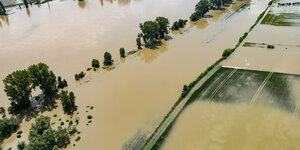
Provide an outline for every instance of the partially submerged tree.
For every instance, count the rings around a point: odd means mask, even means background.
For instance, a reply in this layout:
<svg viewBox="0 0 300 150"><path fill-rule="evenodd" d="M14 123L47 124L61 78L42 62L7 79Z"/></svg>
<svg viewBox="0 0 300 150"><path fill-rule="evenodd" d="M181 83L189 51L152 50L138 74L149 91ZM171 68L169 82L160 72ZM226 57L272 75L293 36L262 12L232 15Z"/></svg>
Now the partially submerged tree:
<svg viewBox="0 0 300 150"><path fill-rule="evenodd" d="M72 110L75 106L75 100L76 98L73 92L70 92L70 93L67 91L63 91L65 90L61 91L60 95L60 99L65 110Z"/></svg>
<svg viewBox="0 0 300 150"><path fill-rule="evenodd" d="M105 66L108 66L113 65L113 62L111 54L109 52L105 52L104 57L104 62L103 62Z"/></svg>
<svg viewBox="0 0 300 150"><path fill-rule="evenodd" d="M32 87L33 89L39 86L39 87L45 95L49 95L53 94L56 88L56 77L53 72L54 71L50 71L48 66L47 65L43 63L40 63L36 65L32 65L28 67L28 72L29 70L30 77L32 81Z"/></svg>
<svg viewBox="0 0 300 150"><path fill-rule="evenodd" d="M101 67L100 66L99 60L95 59L93 59L92 62L92 67L97 68Z"/></svg>
<svg viewBox="0 0 300 150"><path fill-rule="evenodd" d="M142 33L139 33L137 39L136 40L138 48L138 49L142 49L141 37L143 37Z"/></svg>
<svg viewBox="0 0 300 150"><path fill-rule="evenodd" d="M24 4L26 8L29 8L28 3L28 1L26 0L24 0Z"/></svg>
<svg viewBox="0 0 300 150"><path fill-rule="evenodd" d="M160 33L159 32L159 28L160 28L158 23L153 21L147 21L142 24L140 24L140 28L143 34L143 38L146 46L152 44L155 38L159 38L158 37Z"/></svg>
<svg viewBox="0 0 300 150"><path fill-rule="evenodd" d="M125 54L125 49L124 48L120 48L120 57L126 58L124 57L126 57Z"/></svg>
<svg viewBox="0 0 300 150"><path fill-rule="evenodd" d="M160 38L164 38L164 34L168 34L169 32L168 27L169 29L169 20L167 18L163 17L157 17L155 21L157 22L159 26L159 30Z"/></svg>
<svg viewBox="0 0 300 150"><path fill-rule="evenodd" d="M9 98L10 102L11 100L11 105L12 111L14 111L18 109L22 109L27 108L30 106L31 86L31 82L29 73L25 70L19 70L10 74L3 80L4 86L4 90Z"/></svg>

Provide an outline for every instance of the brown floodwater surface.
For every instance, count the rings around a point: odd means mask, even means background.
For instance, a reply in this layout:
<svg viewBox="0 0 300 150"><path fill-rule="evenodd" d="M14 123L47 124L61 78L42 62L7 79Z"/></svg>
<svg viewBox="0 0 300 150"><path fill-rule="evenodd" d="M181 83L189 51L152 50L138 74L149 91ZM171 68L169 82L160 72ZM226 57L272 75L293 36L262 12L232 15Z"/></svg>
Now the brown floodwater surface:
<svg viewBox="0 0 300 150"><path fill-rule="evenodd" d="M219 58L223 50L234 46L239 38L255 21L257 17L267 5L267 0L253 0L248 8L242 10L228 18L225 17L238 8L228 6L222 14L211 11L212 18L206 18L201 22L188 24L184 29L177 33L169 33L173 39L166 41L162 41L163 45L154 50L146 49L124 59L119 59L119 48L124 47L127 52L136 49L135 39L139 31L139 23L148 20L153 20L158 16L168 17L171 23L181 18L186 19L194 12L194 7L198 0L118 0L105 0L81 2L66 0L64 1L55 1L38 6L33 6L28 9L10 9L11 14L6 17L1 16L0 37L0 64L1 68L0 77L1 81L8 74L18 69L24 69L31 64L42 62L48 64L55 74L67 79L69 85L68 90L74 91L81 121L78 128L81 132L81 140L77 142L75 147L69 145L70 149L89 149L94 150L99 149L114 150L121 149L125 143L140 131L144 134L153 131L170 109L180 95L183 85L191 82L202 72ZM103 69L88 72L85 78L78 82L74 81L74 74L87 69L91 64L93 57L103 62L103 55L105 51L110 52L115 62L114 69L107 71ZM0 101L2 105L7 107L9 103L8 99L4 92L0 89ZM18 139L4 140L4 149L8 148L10 142L17 143ZM93 121L88 127L86 118L90 113L93 117ZM92 111L86 112L86 105L95 106ZM233 2L238 6L243 2ZM4 84L0 84L2 90Z"/></svg>
<svg viewBox="0 0 300 150"><path fill-rule="evenodd" d="M195 150L193 149L202 150L232 150L236 149L241 150L251 150L255 149L274 150L280 150L284 149L295 150L299 149L300 145L299 141L300 139L300 122L299 115L295 116L281 110L265 106L242 104L226 104L202 101L199 101L189 106L181 115L177 121L173 129L162 148L164 150L184 149Z"/></svg>

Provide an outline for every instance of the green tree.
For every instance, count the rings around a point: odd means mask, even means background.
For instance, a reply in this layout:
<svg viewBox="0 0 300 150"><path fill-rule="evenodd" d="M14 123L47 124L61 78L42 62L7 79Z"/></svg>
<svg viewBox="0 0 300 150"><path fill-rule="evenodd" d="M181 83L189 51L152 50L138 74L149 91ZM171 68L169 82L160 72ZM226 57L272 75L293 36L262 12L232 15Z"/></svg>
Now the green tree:
<svg viewBox="0 0 300 150"><path fill-rule="evenodd" d="M65 90L61 91L60 95L60 99L65 110L72 110L70 109L74 108L75 104L75 100L76 98L73 92L70 92L70 93L67 91L63 91Z"/></svg>
<svg viewBox="0 0 300 150"><path fill-rule="evenodd" d="M28 67L29 74L33 84L32 83L32 88L34 88L37 86L39 86L41 90L42 90L45 95L49 95L53 94L55 89L56 89L56 77L52 70L51 72L48 67L47 65L43 63L40 63L36 65L32 65Z"/></svg>
<svg viewBox="0 0 300 150"><path fill-rule="evenodd" d="M141 33L139 33L137 39L136 40L138 48L138 49L142 49L141 37L143 37L143 34Z"/></svg>
<svg viewBox="0 0 300 150"><path fill-rule="evenodd" d="M197 11L195 12L190 16L190 20L192 21L196 21L200 19L201 17L201 16L200 12Z"/></svg>
<svg viewBox="0 0 300 150"><path fill-rule="evenodd" d="M17 148L19 150L24 150L26 146L25 142L23 141L19 142L18 141Z"/></svg>
<svg viewBox="0 0 300 150"><path fill-rule="evenodd" d="M5 108L4 107L0 107L0 113L2 116L2 118L6 117Z"/></svg>
<svg viewBox="0 0 300 150"><path fill-rule="evenodd" d="M0 143L2 142L4 138L8 137L14 132L18 129L20 121L16 118L12 117L9 119L10 118L6 118L0 119Z"/></svg>
<svg viewBox="0 0 300 150"><path fill-rule="evenodd" d="M20 71L16 71L10 74L3 80L4 86L4 90L9 98L9 99L11 102L11 111L14 111L18 109L28 108L30 106L31 86L31 82L29 74L26 70L22 70Z"/></svg>
<svg viewBox="0 0 300 150"><path fill-rule="evenodd" d="M179 28L179 22L177 21L175 21L172 26L171 29L172 31L180 29Z"/></svg>
<svg viewBox="0 0 300 150"><path fill-rule="evenodd" d="M143 34L143 38L145 43L145 45L151 45L153 43L154 39L158 37L160 33L159 32L159 28L160 28L158 23L153 21L147 21L142 24L140 24L140 28Z"/></svg>
<svg viewBox="0 0 300 150"><path fill-rule="evenodd" d="M97 68L101 67L100 66L99 60L95 59L93 59L92 62L92 67Z"/></svg>
<svg viewBox="0 0 300 150"><path fill-rule="evenodd" d="M41 115L41 116L35 119L35 124L32 124L31 129L29 129L37 132L37 133L41 135L45 130L50 129L50 117Z"/></svg>
<svg viewBox="0 0 300 150"><path fill-rule="evenodd" d="M208 0L200 0L200 2L196 4L195 9L201 16L201 17L205 16L203 15L209 11L209 4Z"/></svg>
<svg viewBox="0 0 300 150"><path fill-rule="evenodd" d="M64 78L62 81L62 79L59 75L57 80L58 82L58 83L57 87L61 89L68 86L67 82Z"/></svg>
<svg viewBox="0 0 300 150"><path fill-rule="evenodd" d="M216 9L220 8L223 4L223 0L209 0L210 6L215 9Z"/></svg>
<svg viewBox="0 0 300 150"><path fill-rule="evenodd" d="M168 19L164 17L158 17L156 18L156 22L157 22L159 26L159 30L160 38L164 38L164 34L168 34L169 32L168 27L169 29L169 24L170 24Z"/></svg>
<svg viewBox="0 0 300 150"><path fill-rule="evenodd" d="M125 54L125 49L124 48L120 48L120 57L126 58L124 57L126 57Z"/></svg>
<svg viewBox="0 0 300 150"><path fill-rule="evenodd" d="M2 2L0 0L0 15L6 15L6 10Z"/></svg>
<svg viewBox="0 0 300 150"><path fill-rule="evenodd" d="M70 139L67 129L60 127L58 127L58 129L55 133L56 141L56 145L61 148L61 147L65 147L70 143Z"/></svg>
<svg viewBox="0 0 300 150"><path fill-rule="evenodd" d="M113 65L113 62L111 54L109 52L105 52L104 57L104 62L103 62L105 66Z"/></svg>

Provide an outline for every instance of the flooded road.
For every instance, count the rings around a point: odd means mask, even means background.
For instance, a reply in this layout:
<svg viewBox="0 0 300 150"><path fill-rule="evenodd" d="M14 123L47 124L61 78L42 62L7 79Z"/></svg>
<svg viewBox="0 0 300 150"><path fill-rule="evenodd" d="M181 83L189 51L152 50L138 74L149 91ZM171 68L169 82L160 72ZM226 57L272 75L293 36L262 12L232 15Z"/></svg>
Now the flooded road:
<svg viewBox="0 0 300 150"><path fill-rule="evenodd" d="M139 31L138 24L147 20L153 20L158 16L165 16L172 22L180 18L187 19L194 10L194 6L199 0L188 1L184 0L145 0L93 1L79 2L65 0L67 1L56 1L39 6L33 6L29 10L21 9L11 10L12 14L7 17L1 17L0 38L0 61L1 69L0 76L1 80L8 74L18 69L23 69L32 64L40 62L46 63L55 73L67 79L69 83L68 90L74 91L76 98L81 120L78 128L81 132L81 139L74 147L70 145L70 149L121 149L128 140L136 135L138 131L149 133L157 126L173 105L180 95L183 85L191 82L202 72L219 58L223 50L230 47L234 47L238 39L255 21L257 17L267 5L267 1L257 0L252 1L250 7L241 10L230 17L226 18L229 13L237 9L238 4L225 9L225 13L214 11L210 12L213 17L201 19L198 23L191 23L180 33L170 33L173 39L169 41L164 41L162 46L155 50L146 49L128 57L124 60L119 60L119 48L124 47L126 51L136 49L135 42L136 35ZM117 68L110 71L101 70L88 72L86 77L80 82L74 82L74 74L87 69L91 64L92 58L98 58L102 63L104 51L111 52ZM4 92L0 91L1 105L8 106L9 102ZM93 115L93 123L87 127L85 118L89 114ZM94 110L90 112L85 112L87 105L94 106ZM3 144L4 149L9 147Z"/></svg>

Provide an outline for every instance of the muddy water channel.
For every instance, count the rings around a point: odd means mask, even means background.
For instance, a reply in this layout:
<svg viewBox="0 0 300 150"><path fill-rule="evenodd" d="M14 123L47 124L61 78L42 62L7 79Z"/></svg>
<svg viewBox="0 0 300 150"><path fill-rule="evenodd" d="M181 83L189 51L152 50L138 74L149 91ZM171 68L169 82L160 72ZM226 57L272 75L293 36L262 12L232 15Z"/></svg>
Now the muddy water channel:
<svg viewBox="0 0 300 150"><path fill-rule="evenodd" d="M180 95L183 85L192 81L210 65L218 59L225 48L234 47L238 39L255 21L257 17L267 5L267 1L259 0L253 0L249 6L226 18L245 2L235 2L224 10L210 11L211 18L205 18L195 23L189 23L186 28L178 32L168 34L174 39L163 41L163 45L154 50L146 49L124 59L119 59L119 48L124 47L126 51L136 49L135 42L136 35L139 31L138 24L147 20L153 20L158 16L165 16L172 22L180 18L187 19L194 10L194 6L199 0L130 0L92 1L80 2L67 0L65 1L55 1L38 6L33 6L28 9L18 9L14 8L9 10L10 15L6 17L1 16L0 35L0 63L1 69L0 76L1 80L8 74L18 69L23 69L32 64L40 62L46 63L55 73L67 79L69 84L68 90L74 91L81 121L78 128L81 132L81 140L74 146L68 146L72 149L121 149L127 143L139 141L141 137L149 135L160 122L170 109ZM85 78L78 82L74 82L74 74L87 69L91 65L91 61L94 57L102 61L105 50L111 53L115 62L114 69L110 71L102 70L88 72ZM8 148L18 141L14 135L4 141L3 148ZM8 106L9 102L4 92L0 92L1 105ZM86 118L89 114L93 115L93 121L88 127ZM86 105L94 106L93 111L86 112ZM24 132L28 134L29 122L25 122ZM53 110L61 114L61 107ZM50 116L54 112L49 112ZM75 144L74 139L71 144Z"/></svg>

